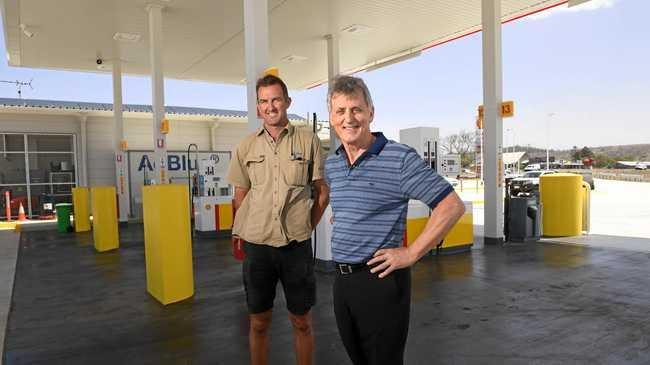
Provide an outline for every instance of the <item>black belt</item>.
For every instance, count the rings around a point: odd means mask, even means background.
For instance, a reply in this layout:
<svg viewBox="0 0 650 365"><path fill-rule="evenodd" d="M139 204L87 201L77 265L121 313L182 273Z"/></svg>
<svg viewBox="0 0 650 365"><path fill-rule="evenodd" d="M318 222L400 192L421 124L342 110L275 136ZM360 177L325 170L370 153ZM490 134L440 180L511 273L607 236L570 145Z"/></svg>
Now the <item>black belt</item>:
<svg viewBox="0 0 650 365"><path fill-rule="evenodd" d="M335 263L335 268L338 274L345 275L351 274L354 272L362 271L363 270L368 270L370 267L366 264L368 263L357 263L353 264L343 263Z"/></svg>

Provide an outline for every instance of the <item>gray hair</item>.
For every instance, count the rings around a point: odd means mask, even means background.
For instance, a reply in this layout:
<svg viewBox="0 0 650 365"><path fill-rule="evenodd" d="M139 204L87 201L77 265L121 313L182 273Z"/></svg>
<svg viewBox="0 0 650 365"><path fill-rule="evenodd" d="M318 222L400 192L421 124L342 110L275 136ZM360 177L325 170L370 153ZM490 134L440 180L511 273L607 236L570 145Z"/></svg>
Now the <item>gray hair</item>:
<svg viewBox="0 0 650 365"><path fill-rule="evenodd" d="M373 109L374 105L368 88L364 81L360 78L345 75L341 75L334 78L334 79L330 84L327 100L328 106L328 110L331 110L331 102L334 94L342 94L348 96L360 91L364 97L366 103L370 109Z"/></svg>

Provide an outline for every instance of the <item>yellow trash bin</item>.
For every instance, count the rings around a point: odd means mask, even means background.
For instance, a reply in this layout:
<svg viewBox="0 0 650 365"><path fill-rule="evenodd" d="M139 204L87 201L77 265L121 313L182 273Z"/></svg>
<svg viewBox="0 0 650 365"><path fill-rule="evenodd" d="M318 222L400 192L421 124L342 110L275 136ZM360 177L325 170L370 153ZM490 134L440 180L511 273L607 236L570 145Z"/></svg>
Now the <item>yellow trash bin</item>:
<svg viewBox="0 0 650 365"><path fill-rule="evenodd" d="M557 174L549 174L540 176L540 196L542 207L542 232L543 236L552 237L575 236L582 235L583 202L582 175L563 173Z"/></svg>
<svg viewBox="0 0 650 365"><path fill-rule="evenodd" d="M164 305L180 301L190 297L194 294L192 251L190 232L190 215L187 189L184 185L168 184L164 185L152 185L143 187L143 203L145 242L145 250L147 285L147 291L155 298Z"/></svg>
<svg viewBox="0 0 650 365"><path fill-rule="evenodd" d="M76 187L72 189L74 213L74 224L75 232L83 232L91 230L90 221L90 214L89 197L90 199L89 189L86 187Z"/></svg>
<svg viewBox="0 0 650 365"><path fill-rule="evenodd" d="M116 189L112 186L105 186L103 187L92 187L91 191L93 222L93 229L94 247L98 252L102 252L119 248L119 240L116 197Z"/></svg>

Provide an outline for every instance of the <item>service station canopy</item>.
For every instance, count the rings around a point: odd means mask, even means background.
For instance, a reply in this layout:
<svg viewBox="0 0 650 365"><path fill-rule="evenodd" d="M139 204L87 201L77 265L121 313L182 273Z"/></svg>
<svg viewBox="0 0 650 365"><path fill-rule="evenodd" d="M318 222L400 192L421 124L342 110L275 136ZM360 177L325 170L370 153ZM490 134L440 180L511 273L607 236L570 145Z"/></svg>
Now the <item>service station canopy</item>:
<svg viewBox="0 0 650 365"><path fill-rule="evenodd" d="M373 69L418 55L423 50L481 30L481 0L269 0L269 65L279 68L281 75L292 89L308 88L324 82L327 78L328 64L326 35L331 34L339 38L339 67L342 73ZM110 73L116 37L120 48L123 73L134 75L150 75L149 39L148 18L145 9L151 1L139 0L1 0L8 61L11 66ZM163 5L163 69L166 78L237 84L244 84L245 74L243 0L173 0L156 2ZM505 22L561 4L567 0L502 0L502 18ZM101 65L96 64L99 57L103 60Z"/></svg>

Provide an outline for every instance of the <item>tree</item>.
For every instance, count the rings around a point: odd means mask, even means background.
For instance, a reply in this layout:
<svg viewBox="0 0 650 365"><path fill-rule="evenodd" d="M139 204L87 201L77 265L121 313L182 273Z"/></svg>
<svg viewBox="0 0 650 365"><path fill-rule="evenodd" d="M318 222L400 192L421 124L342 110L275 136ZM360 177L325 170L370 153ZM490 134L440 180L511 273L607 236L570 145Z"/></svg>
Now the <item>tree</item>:
<svg viewBox="0 0 650 365"><path fill-rule="evenodd" d="M572 149L571 156L572 161L580 161L581 159L580 151L579 151L577 146L574 145Z"/></svg>
<svg viewBox="0 0 650 365"><path fill-rule="evenodd" d="M581 159L588 158L592 158L594 157L594 153L586 146L585 146L581 149L580 154Z"/></svg>
<svg viewBox="0 0 650 365"><path fill-rule="evenodd" d="M599 168L611 168L615 167L616 163L616 160L612 158L605 154L600 153L602 154L596 154L594 157L594 167Z"/></svg>
<svg viewBox="0 0 650 365"><path fill-rule="evenodd" d="M459 154L461 158L462 167L466 167L474 161L474 145L476 136L474 132L462 130L457 134L450 135L442 139L440 147L442 152L448 154Z"/></svg>

